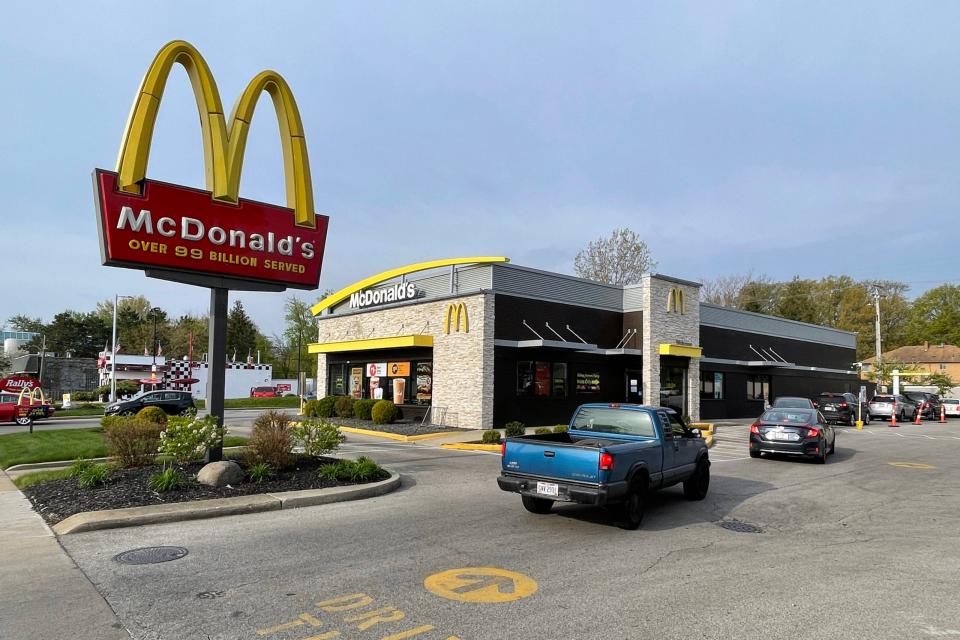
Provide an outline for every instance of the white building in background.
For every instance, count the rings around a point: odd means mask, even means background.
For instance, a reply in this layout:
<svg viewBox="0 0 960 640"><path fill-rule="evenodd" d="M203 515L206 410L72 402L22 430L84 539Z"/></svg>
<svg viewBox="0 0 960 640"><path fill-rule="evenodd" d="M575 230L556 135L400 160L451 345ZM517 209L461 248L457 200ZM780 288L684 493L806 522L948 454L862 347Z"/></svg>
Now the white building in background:
<svg viewBox="0 0 960 640"><path fill-rule="evenodd" d="M3 328L0 332L0 336L2 336L3 349L3 353L10 358L16 357L24 353L23 346L39 335L38 333L10 330Z"/></svg>
<svg viewBox="0 0 960 640"><path fill-rule="evenodd" d="M186 357L182 359L168 359L162 355L155 358L157 378L161 381L157 388L190 390L194 398L201 399L205 397L208 374L208 363L195 361L191 364ZM276 386L277 381L272 380L272 365L240 362L226 363L225 398L241 398L250 397L251 388L259 386ZM146 386L138 381L150 378L154 365L154 356L116 354L116 381L130 380L137 381L142 390ZM111 370L114 359L109 351L99 353L98 366L99 385L109 385L111 381ZM294 380L291 391L296 392L296 384Z"/></svg>

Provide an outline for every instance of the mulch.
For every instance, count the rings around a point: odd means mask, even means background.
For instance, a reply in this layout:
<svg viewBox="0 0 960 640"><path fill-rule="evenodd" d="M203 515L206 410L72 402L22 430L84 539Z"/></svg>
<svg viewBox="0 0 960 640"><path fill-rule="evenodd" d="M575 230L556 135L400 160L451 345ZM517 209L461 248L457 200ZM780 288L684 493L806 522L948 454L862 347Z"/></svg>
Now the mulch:
<svg viewBox="0 0 960 640"><path fill-rule="evenodd" d="M241 484L219 488L201 485L196 482L196 475L205 464L201 462L178 466L185 479L182 488L159 494L150 488L150 478L164 469L161 465L113 470L106 484L92 488L80 488L75 478L64 478L36 484L23 490L37 511L51 526L76 513L100 510L165 504L258 494L334 487L361 483L345 482L318 478L317 471L321 466L336 462L334 458L316 458L300 456L293 467L277 473L273 478L257 483L246 480ZM390 474L386 473L370 482L387 479ZM247 469L244 460L235 460L242 468Z"/></svg>
<svg viewBox="0 0 960 640"><path fill-rule="evenodd" d="M334 417L327 420L340 426L386 432L406 436L452 432L460 432L464 431L458 428L435 425L425 425L421 427L419 420L402 419L390 424L377 425L371 421L354 418L346 418Z"/></svg>

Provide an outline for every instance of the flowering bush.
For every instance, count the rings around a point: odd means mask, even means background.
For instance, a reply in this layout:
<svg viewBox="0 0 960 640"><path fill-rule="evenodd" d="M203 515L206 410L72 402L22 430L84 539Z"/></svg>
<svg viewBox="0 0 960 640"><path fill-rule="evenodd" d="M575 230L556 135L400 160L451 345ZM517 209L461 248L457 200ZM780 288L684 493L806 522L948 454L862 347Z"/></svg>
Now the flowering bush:
<svg viewBox="0 0 960 640"><path fill-rule="evenodd" d="M345 439L337 426L325 420L319 419L305 419L300 423L291 429L291 434L294 440L303 447L306 454L312 456L321 456L337 449Z"/></svg>
<svg viewBox="0 0 960 640"><path fill-rule="evenodd" d="M171 455L178 463L185 463L200 458L205 454L206 450L219 444L223 436L224 429L218 426L215 418L211 416L201 417L169 417L166 428L160 435L159 453Z"/></svg>

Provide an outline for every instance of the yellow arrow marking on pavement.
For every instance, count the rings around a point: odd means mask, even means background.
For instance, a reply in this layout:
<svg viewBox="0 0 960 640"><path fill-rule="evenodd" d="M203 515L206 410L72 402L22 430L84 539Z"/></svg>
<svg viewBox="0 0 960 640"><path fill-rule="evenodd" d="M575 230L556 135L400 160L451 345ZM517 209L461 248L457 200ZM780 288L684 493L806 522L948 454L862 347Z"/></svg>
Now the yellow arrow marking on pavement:
<svg viewBox="0 0 960 640"><path fill-rule="evenodd" d="M888 462L889 465L902 468L921 469L934 469L937 468L933 465L925 463L897 462Z"/></svg>
<svg viewBox="0 0 960 640"><path fill-rule="evenodd" d="M488 603L508 602L531 596L539 589L536 581L523 574L493 567L468 567L466 568L454 569L431 575L424 580L424 587L434 594L447 599L463 602Z"/></svg>

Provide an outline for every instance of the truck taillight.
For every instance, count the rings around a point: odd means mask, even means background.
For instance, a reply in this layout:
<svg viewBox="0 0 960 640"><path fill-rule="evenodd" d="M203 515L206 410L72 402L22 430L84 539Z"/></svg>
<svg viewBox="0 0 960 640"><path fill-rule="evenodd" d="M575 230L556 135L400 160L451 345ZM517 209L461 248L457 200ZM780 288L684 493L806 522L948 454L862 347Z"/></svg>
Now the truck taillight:
<svg viewBox="0 0 960 640"><path fill-rule="evenodd" d="M754 423L750 425L750 433L755 434L759 434L759 424L758 422L754 422Z"/></svg>
<svg viewBox="0 0 960 640"><path fill-rule="evenodd" d="M604 470L609 471L613 469L614 460L612 455L608 453L604 452L600 454L599 463L599 470Z"/></svg>
<svg viewBox="0 0 960 640"><path fill-rule="evenodd" d="M500 450L501 456L505 456L506 442L503 442L502 441Z"/></svg>

